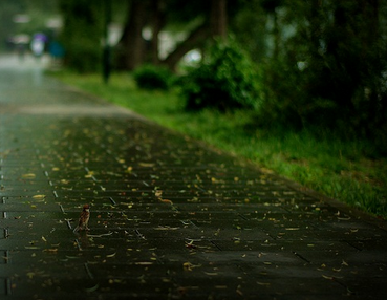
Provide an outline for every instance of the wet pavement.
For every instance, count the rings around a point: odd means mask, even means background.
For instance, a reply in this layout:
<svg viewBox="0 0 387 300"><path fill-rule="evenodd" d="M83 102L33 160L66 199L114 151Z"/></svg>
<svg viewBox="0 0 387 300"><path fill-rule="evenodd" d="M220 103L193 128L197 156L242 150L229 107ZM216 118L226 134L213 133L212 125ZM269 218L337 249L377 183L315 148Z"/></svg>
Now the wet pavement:
<svg viewBox="0 0 387 300"><path fill-rule="evenodd" d="M387 292L387 241L386 222L353 212L339 202L322 197L268 171L262 171L234 157L209 148L188 138L158 126L137 115L43 76L41 65L36 62L25 64L9 63L3 57L0 61L0 250L0 299L385 299ZM84 203L91 206L89 232L74 233Z"/></svg>

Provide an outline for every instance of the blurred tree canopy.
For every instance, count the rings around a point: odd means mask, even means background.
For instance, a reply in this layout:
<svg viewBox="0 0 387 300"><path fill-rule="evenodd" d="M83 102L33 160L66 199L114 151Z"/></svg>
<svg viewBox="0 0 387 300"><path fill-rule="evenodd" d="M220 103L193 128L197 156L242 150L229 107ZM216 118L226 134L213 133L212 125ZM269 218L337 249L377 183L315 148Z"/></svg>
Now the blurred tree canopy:
<svg viewBox="0 0 387 300"><path fill-rule="evenodd" d="M260 116L265 115L265 122L269 122L297 128L313 125L317 125L340 130L349 134L373 137L376 142L387 145L386 135L387 97L387 5L385 1L373 0L343 0L339 1L327 0L314 0L308 1L285 0L276 2L277 7L270 13L276 15L276 20L271 33L274 43L273 49L267 57L262 67L265 74L265 87L266 97L261 107ZM261 1L262 5L269 1Z"/></svg>
<svg viewBox="0 0 387 300"><path fill-rule="evenodd" d="M166 0L130 0L124 1L112 0L113 13L120 16L124 10L126 16L121 40L115 49L116 57L116 68L131 70L145 63L166 64L170 69L174 69L179 61L188 51L201 45L211 36L227 36L227 4L228 0L202 0L192 1ZM92 68L92 63L86 63L86 59L97 61L97 50L100 46L103 34L104 12L104 0L88 1L61 0L60 5L64 20L64 27L62 39L67 52L66 59L69 66L85 71ZM181 29L189 32L186 40L178 44L176 48L171 52L167 58L161 61L158 56L159 44L158 40L160 31L172 26L176 26ZM151 28L152 36L150 42L145 39L143 33L146 28ZM90 58L86 55L81 54L83 47L85 52L92 54ZM79 59L85 60L83 64Z"/></svg>
<svg viewBox="0 0 387 300"><path fill-rule="evenodd" d="M0 0L0 50L4 49L7 41L16 35L21 34L31 36L39 32L43 32L49 36L51 34L50 30L47 26L46 21L51 17L58 14L58 0L53 0L49 1L43 0ZM29 19L24 23L19 23L15 20L18 15L24 15Z"/></svg>
<svg viewBox="0 0 387 300"><path fill-rule="evenodd" d="M65 62L68 66L81 72L95 71L99 69L102 60L101 41L103 34L103 0L96 0L92 1L84 0L60 0L60 8L63 16L64 26L61 36L61 41L66 50Z"/></svg>
<svg viewBox="0 0 387 300"><path fill-rule="evenodd" d="M173 70L182 57L190 50L196 47L200 47L209 36L227 36L227 19L226 12L228 8L226 0L213 0L209 1L205 0L189 1L167 0L132 0L127 7L127 18L124 29L123 35L118 48L119 53L118 62L119 67L131 70L141 65L145 62L150 62L154 64L164 64ZM162 61L158 58L159 41L158 43L160 31L172 26L177 26L189 32L186 39L182 42ZM146 27L151 28L152 35L150 43L144 40L143 35L143 31Z"/></svg>
<svg viewBox="0 0 387 300"><path fill-rule="evenodd" d="M257 110L257 123L261 126L280 126L298 128L309 126L322 126L353 134L373 137L376 142L387 145L387 2L380 0L215 0L182 1L178 0L132 0L120 1L112 0L115 19L118 13L124 25L122 38L115 50L117 67L132 70L145 63L163 64L174 70L180 59L191 49L202 48L213 37L221 37L224 41L231 33L242 49L249 54L259 74L260 96L253 108ZM63 37L67 39L68 63L86 70L98 64L101 48L103 14L101 0L60 0L65 22ZM186 38L162 60L158 57L158 38L161 31L170 28L178 28L187 32ZM152 30L151 40L145 40L143 34L145 28Z"/></svg>

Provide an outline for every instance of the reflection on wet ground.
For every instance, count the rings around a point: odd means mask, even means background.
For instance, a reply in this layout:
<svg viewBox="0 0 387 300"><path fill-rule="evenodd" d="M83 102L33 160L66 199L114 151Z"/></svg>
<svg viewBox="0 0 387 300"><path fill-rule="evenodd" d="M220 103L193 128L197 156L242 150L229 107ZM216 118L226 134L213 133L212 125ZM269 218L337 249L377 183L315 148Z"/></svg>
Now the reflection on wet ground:
<svg viewBox="0 0 387 300"><path fill-rule="evenodd" d="M134 114L44 77L39 66L12 68L0 61L0 230L0 297L7 299L130 299L348 299L380 299L387 294L387 235L383 221L364 218L344 207L335 206L335 202L318 197L299 188L274 174L256 169L234 157L214 151L194 141L153 124ZM72 233L85 203L91 206L90 232Z"/></svg>

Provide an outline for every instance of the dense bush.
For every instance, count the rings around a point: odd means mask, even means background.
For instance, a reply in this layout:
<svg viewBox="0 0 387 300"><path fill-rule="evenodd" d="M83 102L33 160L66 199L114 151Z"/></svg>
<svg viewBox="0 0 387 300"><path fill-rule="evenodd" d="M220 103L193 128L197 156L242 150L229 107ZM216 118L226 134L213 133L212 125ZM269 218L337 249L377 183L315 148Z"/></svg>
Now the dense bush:
<svg viewBox="0 0 387 300"><path fill-rule="evenodd" d="M366 137L387 150L387 96L386 79L387 61L386 57L387 45L386 41L387 31L384 24L387 14L386 5L376 1L359 1L343 0L341 1L322 1L318 6L316 1L295 1L283 2L282 15L276 12L278 30L293 29L292 34L282 35L280 31L272 33L278 49L263 63L265 96L257 120L264 125L281 125L285 127L305 128L319 126L343 133L345 136Z"/></svg>
<svg viewBox="0 0 387 300"><path fill-rule="evenodd" d="M258 90L256 86L257 80L253 64L249 59L247 55L243 53L240 47L234 43L227 44L221 43L216 43L209 48L209 52L205 59L200 63L199 67L191 69L182 83L182 94L186 100L186 108L189 110L197 110L208 107L216 108L221 111L245 107L255 107L258 97Z"/></svg>
<svg viewBox="0 0 387 300"><path fill-rule="evenodd" d="M170 87L173 82L173 75L171 71L164 67L160 66L147 65L143 65L135 70L133 73L134 80L139 88L148 89L162 89L166 90Z"/></svg>

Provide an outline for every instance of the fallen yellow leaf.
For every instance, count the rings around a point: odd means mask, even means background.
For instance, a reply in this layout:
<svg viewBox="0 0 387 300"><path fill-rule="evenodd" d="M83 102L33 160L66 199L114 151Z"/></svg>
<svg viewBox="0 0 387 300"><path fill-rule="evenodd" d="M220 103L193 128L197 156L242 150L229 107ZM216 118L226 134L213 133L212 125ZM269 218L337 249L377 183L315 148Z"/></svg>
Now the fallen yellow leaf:
<svg viewBox="0 0 387 300"><path fill-rule="evenodd" d="M55 253L57 253L59 249L55 248L56 249L45 249L44 252Z"/></svg>
<svg viewBox="0 0 387 300"><path fill-rule="evenodd" d="M270 286L271 284L272 283L261 282L257 281L257 284L263 286Z"/></svg>
<svg viewBox="0 0 387 300"><path fill-rule="evenodd" d="M24 179L32 179L36 178L36 174L32 173L26 173L28 174L23 174L22 177Z"/></svg>

